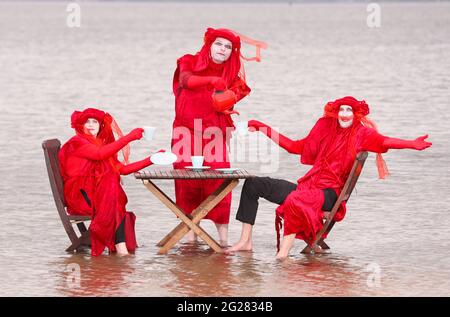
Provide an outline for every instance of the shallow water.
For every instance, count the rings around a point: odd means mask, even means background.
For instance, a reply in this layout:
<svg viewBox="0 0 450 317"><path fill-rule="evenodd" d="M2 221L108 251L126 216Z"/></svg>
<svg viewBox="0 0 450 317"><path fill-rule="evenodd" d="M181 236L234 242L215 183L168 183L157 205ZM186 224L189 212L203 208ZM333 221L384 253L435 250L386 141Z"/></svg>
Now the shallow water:
<svg viewBox="0 0 450 317"><path fill-rule="evenodd" d="M382 23L380 28L368 28L366 6L361 4L258 4L82 3L81 28L67 28L65 3L0 3L0 144L1 202L0 295L22 296L111 295L134 296L275 296L327 295L348 296L419 295L448 296L450 292L449 173L449 137L450 3L382 4ZM393 175L385 181L377 180L373 154L369 158L351 201L346 219L335 227L328 241L333 250L330 255L306 256L298 254L305 244L297 240L289 261L280 264L274 260L276 247L273 227L274 205L262 201L254 233L254 251L228 255L213 254L205 244L193 245L182 243L165 255L157 255L156 243L177 223L177 219L132 176L124 177L124 186L129 199L128 210L136 211L139 248L135 255L124 259L109 255L92 259L88 251L73 255L63 252L69 243L56 212L46 172L41 146L43 140L56 137L65 142L71 135L69 117L72 111L87 105L98 106L112 113L126 132L137 126L153 125L158 127L153 143L137 142L132 145L132 159L139 159L161 148L168 148L174 111L171 83L176 57L200 49L202 35L207 26L225 26L268 43L270 48L263 52L263 63L246 63L247 80L253 91L239 106L243 119L255 118L267 122L293 138L304 136L319 116L326 101L350 94L367 101L381 132L389 136L412 138L428 133L434 146L425 152L391 151L384 156ZM246 158L256 155L257 162L239 161L233 164L257 174L295 180L307 171L307 166L299 166L297 157L280 152L278 161L268 169L266 152L244 138L233 142L232 154L240 146ZM238 239L241 225L234 219L242 183L234 191L230 230L230 243ZM173 196L172 183L160 181L159 185ZM204 227L215 236L214 224L204 221Z"/></svg>

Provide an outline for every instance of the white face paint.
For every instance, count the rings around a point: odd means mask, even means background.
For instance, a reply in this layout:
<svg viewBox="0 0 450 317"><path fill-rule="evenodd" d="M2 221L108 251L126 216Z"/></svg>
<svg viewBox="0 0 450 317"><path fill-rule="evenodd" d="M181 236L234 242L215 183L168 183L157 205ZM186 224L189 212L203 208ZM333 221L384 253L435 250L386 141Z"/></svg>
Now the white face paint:
<svg viewBox="0 0 450 317"><path fill-rule="evenodd" d="M84 133L96 137L99 131L100 125L99 123L96 119L92 118L88 118L88 119L84 125Z"/></svg>
<svg viewBox="0 0 450 317"><path fill-rule="evenodd" d="M343 128L347 128L351 126L353 122L353 111L351 106L343 105L341 105L339 111L338 116L338 120L341 127Z"/></svg>
<svg viewBox="0 0 450 317"><path fill-rule="evenodd" d="M228 60L231 54L232 50L232 42L224 38L218 37L217 37L213 43L212 43L210 52L212 60L217 64L220 64Z"/></svg>

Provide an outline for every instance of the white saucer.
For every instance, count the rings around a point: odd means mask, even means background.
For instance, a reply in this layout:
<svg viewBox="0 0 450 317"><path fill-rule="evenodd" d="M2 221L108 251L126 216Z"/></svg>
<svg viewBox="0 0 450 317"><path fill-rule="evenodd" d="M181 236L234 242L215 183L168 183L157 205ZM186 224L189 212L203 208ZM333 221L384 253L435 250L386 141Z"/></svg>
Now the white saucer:
<svg viewBox="0 0 450 317"><path fill-rule="evenodd" d="M241 170L238 168L218 168L220 169L215 169L215 170L225 174L231 174L235 172Z"/></svg>
<svg viewBox="0 0 450 317"><path fill-rule="evenodd" d="M184 168L189 169L193 171L201 171L205 170L210 169L210 166L205 166L197 167L191 166L187 166Z"/></svg>
<svg viewBox="0 0 450 317"><path fill-rule="evenodd" d="M159 165L168 165L172 164L177 161L177 157L174 153L168 152L160 152L156 153L151 156L151 160L154 164Z"/></svg>

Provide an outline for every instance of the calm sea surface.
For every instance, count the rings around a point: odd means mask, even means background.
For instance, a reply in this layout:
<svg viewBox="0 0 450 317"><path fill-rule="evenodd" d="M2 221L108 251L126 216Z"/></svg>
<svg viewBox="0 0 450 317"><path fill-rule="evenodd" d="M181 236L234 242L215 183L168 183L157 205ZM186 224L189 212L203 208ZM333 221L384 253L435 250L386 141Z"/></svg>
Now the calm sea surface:
<svg viewBox="0 0 450 317"><path fill-rule="evenodd" d="M0 3L0 242L0 295L21 296L113 295L130 296L332 296L450 295L450 171L450 113L450 3L381 4L381 28L369 28L366 23L367 12L364 4L228 4L81 3L81 28L69 28L66 24L66 3ZM51 193L41 146L43 139L58 138L64 142L73 134L68 120L72 110L94 105L112 113L125 131L146 124L158 127L153 143L142 141L132 143L132 159L140 159L159 149L169 147L174 105L171 83L176 59L186 53L194 53L201 47L203 34L207 26L231 28L269 44L261 63L246 63L246 72L252 94L240 103L241 119L260 119L294 138L304 137L322 112L323 104L348 94L366 100L371 107L371 117L384 135L413 139L428 132L434 147L423 152L394 150L384 155L392 175L384 181L377 179L373 154L369 158L350 203L347 218L336 226L328 240L333 253L314 257L301 255L303 241L296 241L290 260L282 263L275 261L274 204L261 202L254 234L254 251L229 255L213 254L203 242L197 245L180 243L166 255L157 255L156 243L179 222L133 175L122 178L129 200L127 209L136 212L139 248L134 256L123 258L112 256L91 257L88 251L78 254L64 253L69 241L58 217ZM299 165L296 157L281 151L277 160L268 161L269 153L246 138L234 139L231 152L238 153L234 164L258 175L269 175L294 181L307 171L307 167ZM242 183L234 191L230 228L230 243L237 241L241 226L234 218ZM173 196L173 183L161 181L159 185ZM204 221L203 227L217 237L212 222ZM247 55L254 53L247 47L243 49ZM81 274L74 280L73 269Z"/></svg>

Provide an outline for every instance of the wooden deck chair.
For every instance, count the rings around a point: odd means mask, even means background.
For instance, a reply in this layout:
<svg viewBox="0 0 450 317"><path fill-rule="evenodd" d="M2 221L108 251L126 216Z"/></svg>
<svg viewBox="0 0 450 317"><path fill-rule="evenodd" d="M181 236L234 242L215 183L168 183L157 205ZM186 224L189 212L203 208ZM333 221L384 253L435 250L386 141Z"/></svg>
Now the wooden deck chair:
<svg viewBox="0 0 450 317"><path fill-rule="evenodd" d="M42 144L50 183L57 210L66 232L72 244L65 250L68 252L78 251L81 247L90 247L90 243L89 232L84 223L84 222L92 220L90 216L80 216L68 215L66 211L66 205L64 195L63 180L60 171L60 167L58 155L61 145L60 141L57 139L52 139L48 140L45 140ZM72 225L77 225L80 235L77 234Z"/></svg>
<svg viewBox="0 0 450 317"><path fill-rule="evenodd" d="M353 165L351 171L343 188L337 200L332 209L326 217L322 228L316 236L315 240L304 248L301 253L308 254L312 253L316 245L318 245L324 250L331 249L324 241L322 237L325 232L328 234L334 226L335 222L333 219L340 206L343 201L348 201L353 190L361 173L363 167L368 154L367 152L360 152L357 156Z"/></svg>

